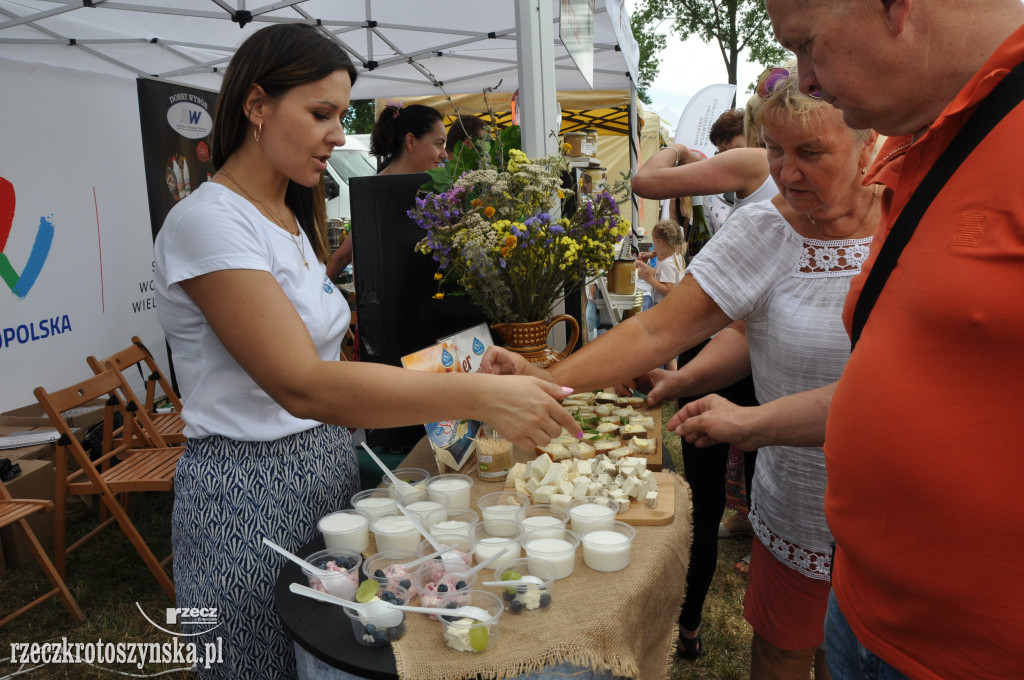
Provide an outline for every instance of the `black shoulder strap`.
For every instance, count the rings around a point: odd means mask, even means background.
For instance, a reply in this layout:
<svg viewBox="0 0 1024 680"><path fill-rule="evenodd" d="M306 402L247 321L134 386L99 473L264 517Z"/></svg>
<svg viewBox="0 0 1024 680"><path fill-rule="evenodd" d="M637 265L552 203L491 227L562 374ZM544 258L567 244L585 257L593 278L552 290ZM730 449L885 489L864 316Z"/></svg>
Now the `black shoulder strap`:
<svg viewBox="0 0 1024 680"><path fill-rule="evenodd" d="M1024 61L1007 74L978 106L974 113L926 175L909 199L886 238L871 269L854 309L851 332L851 349L856 345L870 313L904 248L911 238L918 223L936 196L962 163L996 125L1024 99Z"/></svg>

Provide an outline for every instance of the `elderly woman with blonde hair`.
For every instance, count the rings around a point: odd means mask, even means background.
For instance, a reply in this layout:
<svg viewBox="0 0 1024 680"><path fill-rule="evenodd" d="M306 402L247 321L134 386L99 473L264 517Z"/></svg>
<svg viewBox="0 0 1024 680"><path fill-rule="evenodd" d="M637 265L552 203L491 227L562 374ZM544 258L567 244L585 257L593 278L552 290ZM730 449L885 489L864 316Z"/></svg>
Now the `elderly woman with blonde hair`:
<svg viewBox="0 0 1024 680"><path fill-rule="evenodd" d="M751 678L808 678L813 667L817 678L828 678L823 649L823 625L829 590L831 538L824 516L825 467L822 447L828 386L839 377L851 351L841 315L849 283L865 261L880 212L877 191L860 183L874 154L875 133L848 129L837 109L799 92L795 69L783 67L767 70L758 81L759 105L754 117L764 139L771 173L780 191L774 199L741 207L691 262L682 281L658 305L623 323L550 369L539 370L501 348L491 348L482 363L485 371L534 375L579 389L595 389L640 375L738 320L745 320L750 365L760 406L741 409L711 395L670 419L669 428L687 427L688 439L702 445L727 440L743 448L760 448L750 517L756 537L744 609L753 629ZM715 414L699 432L683 420L710 408ZM735 354L722 359L719 371L744 358Z"/></svg>

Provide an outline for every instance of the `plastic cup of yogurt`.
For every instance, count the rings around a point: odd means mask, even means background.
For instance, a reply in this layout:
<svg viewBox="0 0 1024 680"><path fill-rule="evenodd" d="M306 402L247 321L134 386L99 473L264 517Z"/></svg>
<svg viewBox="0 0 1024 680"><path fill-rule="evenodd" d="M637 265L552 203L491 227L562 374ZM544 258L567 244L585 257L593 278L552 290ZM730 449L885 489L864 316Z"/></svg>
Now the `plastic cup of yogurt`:
<svg viewBox="0 0 1024 680"><path fill-rule="evenodd" d="M504 555L497 560L500 562L521 557L522 546L521 541L523 532L521 526L513 520L501 520L496 519L484 522L478 522L470 528L470 536L475 540L475 557L478 564L505 549Z"/></svg>
<svg viewBox="0 0 1024 680"><path fill-rule="evenodd" d="M630 561L631 546L637 532L632 526L620 521L615 521L611 529L598 525L588 526L579 534L583 548L584 561L587 566L595 571L608 572L618 571L627 567Z"/></svg>
<svg viewBox="0 0 1024 680"><path fill-rule="evenodd" d="M357 510L344 510L324 516L318 523L318 527L323 536L326 548L331 549L341 548L361 553L366 550L369 544L369 520L366 514Z"/></svg>
<svg viewBox="0 0 1024 680"><path fill-rule="evenodd" d="M353 495L351 500L352 508L366 514L371 524L378 517L395 514L399 512L397 508L397 495L392 490L384 488L376 488L359 492Z"/></svg>
<svg viewBox="0 0 1024 680"><path fill-rule="evenodd" d="M565 529L569 519L569 514L566 509L548 504L536 504L521 508L516 514L516 520L525 532L542 532L550 538L563 538Z"/></svg>
<svg viewBox="0 0 1024 680"><path fill-rule="evenodd" d="M530 499L527 495L513 491L506 490L486 494L477 501L484 523L488 524L492 520L515 520L517 511L530 504ZM502 528L509 530L505 524L497 526L489 526L486 530L495 537Z"/></svg>
<svg viewBox="0 0 1024 680"><path fill-rule="evenodd" d="M427 570L421 568L414 573L412 579L413 586L418 596L419 605L426 607L437 607L442 606L442 599L458 591L464 591L473 587L476 581L477 574L473 574L467 577L456 573L446 573L434 576ZM430 614L428 618L437 621L436 615Z"/></svg>
<svg viewBox="0 0 1024 680"><path fill-rule="evenodd" d="M470 494L473 482L471 477L461 474L443 474L432 478L427 481L428 496L433 499L437 493L446 494L449 500L448 507L452 509L470 508Z"/></svg>
<svg viewBox="0 0 1024 680"><path fill-rule="evenodd" d="M611 505L609 499L593 496L587 496L581 499L576 499L569 503L568 510L572 530L580 534L585 527L600 526L610 530L614 525L617 509Z"/></svg>
<svg viewBox="0 0 1024 680"><path fill-rule="evenodd" d="M401 638L406 631L405 612L387 607L384 602L391 601L397 604L409 604L409 594L405 589L393 584L382 584L378 596L379 600L370 600L373 611L361 613L347 607L343 608L352 623L354 636L360 644L373 647L384 646Z"/></svg>
<svg viewBox="0 0 1024 680"><path fill-rule="evenodd" d="M486 615L483 619L442 617L441 621L444 627L444 639L447 646L455 651L482 653L493 647L498 637L498 623L504 608L501 598L493 593L482 590L467 590L451 594L444 598L441 606L452 608L463 606L472 606L482 609L481 616Z"/></svg>
<svg viewBox="0 0 1024 680"><path fill-rule="evenodd" d="M557 576L557 568L553 563L537 558L519 558L506 561L500 560L495 568L493 581L506 580L525 580L537 582L499 589L507 611L515 614L545 610L552 603L553 584Z"/></svg>
<svg viewBox="0 0 1024 680"><path fill-rule="evenodd" d="M464 534L468 537L468 531L469 527L479 521L479 514L475 511L471 509L454 509L449 508L446 519L428 528L432 536L440 534Z"/></svg>
<svg viewBox="0 0 1024 680"><path fill-rule="evenodd" d="M392 550L415 551L420 542L421 536L415 525L407 517L400 515L383 515L371 521L370 528L373 533L378 551L388 551Z"/></svg>
<svg viewBox="0 0 1024 680"><path fill-rule="evenodd" d="M557 571L556 580L567 577L573 573L575 565L576 550L580 542L579 535L569 529L565 531L563 538L552 538L543 534L542 530L539 536L536 531L525 533L522 540L523 546L528 559L549 561L555 565Z"/></svg>
<svg viewBox="0 0 1024 680"><path fill-rule="evenodd" d="M368 557L363 561L361 569L367 579L372 578L383 584L390 583L403 587L408 591L410 596L415 596L415 591L412 585L411 578L414 572L419 569L421 565L416 566L409 570L397 565L402 565L417 559L417 553L410 551L382 551Z"/></svg>
<svg viewBox="0 0 1024 680"><path fill-rule="evenodd" d="M385 489L394 489L397 498L403 498L411 494L425 491L427 481L430 477L430 473L426 469L408 467L410 468L398 468L392 471L392 474L405 484L396 485L392 482L391 478L385 475L383 480Z"/></svg>
<svg viewBox="0 0 1024 680"><path fill-rule="evenodd" d="M448 498L442 494L435 494L427 498L412 500L413 496L407 496L406 499L412 502L402 502L404 508L415 516L422 526L427 528L447 519L448 511Z"/></svg>
<svg viewBox="0 0 1024 680"><path fill-rule="evenodd" d="M342 549L329 549L316 552L303 559L316 567L330 571L332 575L315 574L304 568L302 570L306 577L310 588L346 599L352 599L358 586L360 566L362 562L362 557L358 552Z"/></svg>

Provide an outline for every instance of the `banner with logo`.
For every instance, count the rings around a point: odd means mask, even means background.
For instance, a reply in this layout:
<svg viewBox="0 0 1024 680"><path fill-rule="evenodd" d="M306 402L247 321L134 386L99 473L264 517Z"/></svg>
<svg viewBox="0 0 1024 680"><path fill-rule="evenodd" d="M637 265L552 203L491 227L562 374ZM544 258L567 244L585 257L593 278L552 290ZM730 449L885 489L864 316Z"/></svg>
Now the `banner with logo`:
<svg viewBox="0 0 1024 680"><path fill-rule="evenodd" d="M0 61L0 195L0 412L34 403L33 388L41 385L53 391L93 375L84 359L91 354L101 358L130 345L132 335L140 335L162 364L166 361L152 287L153 255L135 80L8 60Z"/></svg>
<svg viewBox="0 0 1024 680"><path fill-rule="evenodd" d="M155 238L167 214L176 202L188 195L214 173L209 144L217 93L173 84L141 79L137 81L139 112L152 233Z"/></svg>

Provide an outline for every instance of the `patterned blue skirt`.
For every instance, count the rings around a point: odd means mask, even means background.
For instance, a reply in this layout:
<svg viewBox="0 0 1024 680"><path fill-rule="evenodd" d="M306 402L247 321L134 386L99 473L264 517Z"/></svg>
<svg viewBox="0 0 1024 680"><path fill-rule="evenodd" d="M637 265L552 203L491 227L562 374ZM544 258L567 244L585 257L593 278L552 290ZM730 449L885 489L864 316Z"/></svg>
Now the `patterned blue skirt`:
<svg viewBox="0 0 1024 680"><path fill-rule="evenodd" d="M295 664L291 641L283 631L273 605L274 584L285 559L261 543L264 536L293 553L315 537L320 517L346 507L359 486L358 466L350 433L346 428L326 425L270 442L244 442L213 436L187 442L185 453L177 464L172 524L173 566L178 608L217 608L217 627L204 634L182 639L197 642L198 652L222 639L223 663L212 664L208 670L200 660L199 673L202 678L260 679L294 678ZM184 633L198 632L203 626L178 627Z"/></svg>

